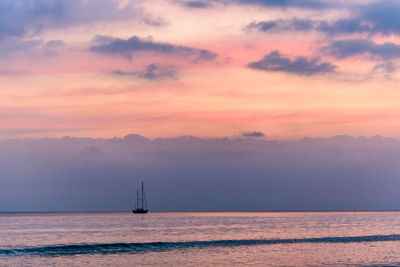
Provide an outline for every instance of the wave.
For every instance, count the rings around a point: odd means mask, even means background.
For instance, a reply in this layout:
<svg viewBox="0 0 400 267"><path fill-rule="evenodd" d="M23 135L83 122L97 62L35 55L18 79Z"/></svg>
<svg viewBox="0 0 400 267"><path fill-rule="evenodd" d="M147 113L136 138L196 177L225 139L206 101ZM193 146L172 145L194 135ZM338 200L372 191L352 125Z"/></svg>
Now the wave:
<svg viewBox="0 0 400 267"><path fill-rule="evenodd" d="M236 240L223 240L201 241L167 242L124 243L87 244L79 244L61 245L37 247L30 247L10 249L0 249L0 256L24 256L28 255L49 256L77 255L82 254L108 254L131 253L136 253L159 252L180 249L222 247L247 246L260 245L288 244L311 243L354 243L371 242L394 241L400 241L400 235L374 235L370 236L336 237L306 238L294 239L258 239Z"/></svg>

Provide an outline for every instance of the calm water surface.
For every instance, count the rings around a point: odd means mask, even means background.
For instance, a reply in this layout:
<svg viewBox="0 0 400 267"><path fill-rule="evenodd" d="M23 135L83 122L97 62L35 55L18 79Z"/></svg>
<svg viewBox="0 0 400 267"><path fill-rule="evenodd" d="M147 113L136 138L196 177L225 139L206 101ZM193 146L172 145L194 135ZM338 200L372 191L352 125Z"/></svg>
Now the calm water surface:
<svg viewBox="0 0 400 267"><path fill-rule="evenodd" d="M136 215L129 213L60 213L38 214L0 214L0 266L129 266L133 265L190 266L237 266L242 265L265 266L344 266L400 266L400 212L320 212L212 213L160 213L154 212L146 215Z"/></svg>

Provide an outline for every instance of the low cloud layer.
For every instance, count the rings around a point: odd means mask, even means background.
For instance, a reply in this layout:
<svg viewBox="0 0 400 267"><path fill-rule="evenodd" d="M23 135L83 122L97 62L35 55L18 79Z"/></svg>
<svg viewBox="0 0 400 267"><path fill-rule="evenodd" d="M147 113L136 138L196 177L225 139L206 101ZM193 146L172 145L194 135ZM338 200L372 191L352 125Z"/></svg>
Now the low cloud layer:
<svg viewBox="0 0 400 267"><path fill-rule="evenodd" d="M184 46L175 45L167 43L155 42L151 40L145 40L135 36L130 37L132 38L126 39L115 38L108 36L96 36L96 44L89 49L94 52L106 54L111 54L121 55L127 58L132 58L134 53L142 51L160 53L160 54L175 55L185 58L191 59L195 62L204 61L210 61L215 59L218 55L208 50L204 49L200 49Z"/></svg>
<svg viewBox="0 0 400 267"><path fill-rule="evenodd" d="M400 143L392 139L386 139L378 136L369 138L359 137L339 136L327 139L305 139L295 142L270 141L263 139L246 138L242 139L203 139L192 137L185 137L150 140L138 135L129 135L124 138L98 139L83 138L0 140L0 211L63 210L128 210L133 207L136 188L143 179L151 210L235 210L358 209L400 209L400 196L397 191L400 186Z"/></svg>
<svg viewBox="0 0 400 267"><path fill-rule="evenodd" d="M261 60L249 63L248 66L250 68L259 70L277 72L283 72L290 73L303 76L309 76L334 72L336 68L336 66L328 62L322 62L317 58L308 58L300 56L293 59L279 53L279 51L273 51L268 54L264 56Z"/></svg>

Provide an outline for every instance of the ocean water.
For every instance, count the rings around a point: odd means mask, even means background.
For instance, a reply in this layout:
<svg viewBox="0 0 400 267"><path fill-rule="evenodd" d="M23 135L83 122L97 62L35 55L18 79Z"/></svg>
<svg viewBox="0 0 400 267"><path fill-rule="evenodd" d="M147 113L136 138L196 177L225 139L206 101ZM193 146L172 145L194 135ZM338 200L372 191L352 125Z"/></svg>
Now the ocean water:
<svg viewBox="0 0 400 267"><path fill-rule="evenodd" d="M0 214L0 266L196 266L241 266L245 265L260 266L400 266L400 212L262 212L246 213L242 212L200 213L172 213L154 212L144 215L136 215L127 213L46 213Z"/></svg>

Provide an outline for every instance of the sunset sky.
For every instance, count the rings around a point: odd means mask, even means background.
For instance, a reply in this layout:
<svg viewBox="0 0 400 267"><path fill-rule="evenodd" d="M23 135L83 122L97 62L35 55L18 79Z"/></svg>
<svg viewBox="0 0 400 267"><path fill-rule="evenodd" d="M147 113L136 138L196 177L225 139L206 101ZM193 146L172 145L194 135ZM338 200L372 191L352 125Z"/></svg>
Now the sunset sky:
<svg viewBox="0 0 400 267"><path fill-rule="evenodd" d="M150 138L189 135L204 137L236 136L257 131L272 139L295 140L305 137L328 137L336 135L367 136L378 134L399 139L400 94L398 65L400 56L400 5L398 1L235 0L154 0L150 1L110 0L1 0L0 6L0 138L51 137L73 136L80 137L110 137L136 133Z"/></svg>
<svg viewBox="0 0 400 267"><path fill-rule="evenodd" d="M0 9L0 211L61 210L129 210L139 181L144 179L154 210L383 209L400 209L400 122L400 37L400 1L233 0L1 0Z"/></svg>

